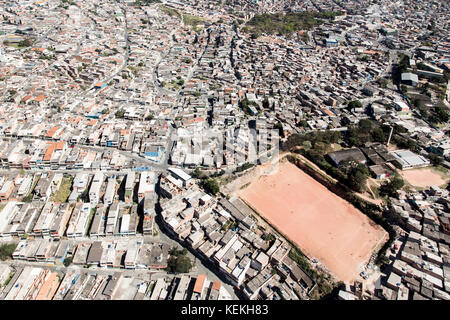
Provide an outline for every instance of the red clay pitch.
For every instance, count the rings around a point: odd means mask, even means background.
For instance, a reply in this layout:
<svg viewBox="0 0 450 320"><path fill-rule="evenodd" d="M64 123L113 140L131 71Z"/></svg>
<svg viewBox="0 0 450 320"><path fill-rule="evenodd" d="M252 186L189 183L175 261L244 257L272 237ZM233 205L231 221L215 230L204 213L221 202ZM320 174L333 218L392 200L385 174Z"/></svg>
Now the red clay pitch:
<svg viewBox="0 0 450 320"><path fill-rule="evenodd" d="M239 192L239 196L255 209L258 213L269 221L281 232L294 242L311 258L316 258L339 279L346 282L350 282L359 278L360 267L367 263L374 249L387 235L386 231L374 223L366 216L349 203L333 193L325 187L291 163L287 161L280 163L278 173L261 177Z"/></svg>

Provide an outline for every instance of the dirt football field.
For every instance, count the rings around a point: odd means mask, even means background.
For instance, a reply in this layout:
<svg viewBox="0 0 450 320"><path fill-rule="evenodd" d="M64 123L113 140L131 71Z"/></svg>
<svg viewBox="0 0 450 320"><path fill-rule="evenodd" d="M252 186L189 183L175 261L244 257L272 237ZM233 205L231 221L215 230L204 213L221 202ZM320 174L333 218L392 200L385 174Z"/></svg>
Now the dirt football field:
<svg viewBox="0 0 450 320"><path fill-rule="evenodd" d="M412 185L417 187L428 188L431 186L440 186L445 185L448 181L448 175L437 171L429 167L425 168L415 169L401 171L401 175Z"/></svg>
<svg viewBox="0 0 450 320"><path fill-rule="evenodd" d="M239 196L292 241L296 243L309 258L316 258L340 280L350 282L359 278L360 268L367 263L375 247L379 245L387 239L387 233L379 226L375 224L367 217L349 203L332 192L294 165L287 161L282 161L279 166L279 170L274 174L261 176L239 192Z"/></svg>

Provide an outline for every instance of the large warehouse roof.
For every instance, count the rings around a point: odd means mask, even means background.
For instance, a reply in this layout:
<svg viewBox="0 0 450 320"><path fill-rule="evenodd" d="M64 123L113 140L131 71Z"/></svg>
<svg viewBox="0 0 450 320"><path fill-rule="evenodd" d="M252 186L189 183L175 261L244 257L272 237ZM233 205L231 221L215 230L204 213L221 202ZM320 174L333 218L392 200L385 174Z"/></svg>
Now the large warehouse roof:
<svg viewBox="0 0 450 320"><path fill-rule="evenodd" d="M401 165L402 169L405 168L418 167L425 166L430 164L429 160L425 158L422 156L416 154L409 150L395 150L397 151L392 151L391 153Z"/></svg>

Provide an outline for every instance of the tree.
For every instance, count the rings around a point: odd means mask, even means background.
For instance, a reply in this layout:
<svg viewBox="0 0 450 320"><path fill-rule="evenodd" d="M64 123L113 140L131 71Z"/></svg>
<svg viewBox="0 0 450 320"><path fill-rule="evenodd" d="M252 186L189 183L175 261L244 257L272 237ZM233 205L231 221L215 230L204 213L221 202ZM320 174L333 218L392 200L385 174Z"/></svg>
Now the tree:
<svg viewBox="0 0 450 320"><path fill-rule="evenodd" d="M371 132L373 126L371 121L367 119L361 119L358 124L359 129L364 133L368 133Z"/></svg>
<svg viewBox="0 0 450 320"><path fill-rule="evenodd" d="M380 195L385 196L394 196L398 190L402 188L404 185L404 181L401 177L397 176L396 176L389 181L382 184L380 188Z"/></svg>
<svg viewBox="0 0 450 320"><path fill-rule="evenodd" d="M65 267L67 267L72 263L73 257L71 256L72 257L68 257L64 259L63 263Z"/></svg>
<svg viewBox="0 0 450 320"><path fill-rule="evenodd" d="M170 272L181 273L185 273L189 272L193 265L192 264L190 259L187 255L188 252L186 248L179 250L175 247L173 247L170 251L170 258L168 259L166 271Z"/></svg>
<svg viewBox="0 0 450 320"><path fill-rule="evenodd" d="M17 246L17 244L15 243L10 243L8 244L4 244L0 246L0 260L4 261L11 258Z"/></svg>
<svg viewBox="0 0 450 320"><path fill-rule="evenodd" d="M387 88L388 82L388 80L384 78L381 78L377 81L382 88Z"/></svg>
<svg viewBox="0 0 450 320"><path fill-rule="evenodd" d="M248 109L249 101L247 98L244 98L241 102L241 107L244 112L244 113L248 114L249 113Z"/></svg>
<svg viewBox="0 0 450 320"><path fill-rule="evenodd" d="M361 139L358 129L354 126L348 126L347 132L346 135L346 139L349 145L352 146L359 146L363 144L364 143Z"/></svg>
<svg viewBox="0 0 450 320"><path fill-rule="evenodd" d="M351 168L348 174L347 183L348 186L355 191L359 192L363 190L369 175L369 172L367 168L364 164L358 164L358 166L354 167Z"/></svg>
<svg viewBox="0 0 450 320"><path fill-rule="evenodd" d="M262 103L263 107L263 108L268 109L269 107L269 101L267 97L265 97Z"/></svg>
<svg viewBox="0 0 450 320"><path fill-rule="evenodd" d="M192 264L190 258L186 256L180 255L176 256L172 256L168 259L167 266L166 270L169 272L181 273L185 273L189 272L192 267Z"/></svg>
<svg viewBox="0 0 450 320"><path fill-rule="evenodd" d="M298 126L306 128L307 126L308 128L308 124L306 120L300 120L298 124Z"/></svg>
<svg viewBox="0 0 450 320"><path fill-rule="evenodd" d="M429 157L430 161L434 166L438 166L442 164L444 159L441 157L435 154L430 153L428 157Z"/></svg>
<svg viewBox="0 0 450 320"><path fill-rule="evenodd" d="M303 142L302 145L305 150L308 150L312 148L312 145L310 141L307 140Z"/></svg>
<svg viewBox="0 0 450 320"><path fill-rule="evenodd" d="M386 140L386 136L381 128L377 128L372 131L372 139L377 142L384 143Z"/></svg>
<svg viewBox="0 0 450 320"><path fill-rule="evenodd" d="M354 100L350 102L349 101L347 109L350 110L357 108L362 108L363 106L361 102L357 100Z"/></svg>
<svg viewBox="0 0 450 320"><path fill-rule="evenodd" d="M278 129L280 137L283 138L285 137L282 123L281 122L277 122L274 126L274 129Z"/></svg>
<svg viewBox="0 0 450 320"><path fill-rule="evenodd" d="M121 109L119 110L115 113L116 118L124 118L125 110Z"/></svg>
<svg viewBox="0 0 450 320"><path fill-rule="evenodd" d="M18 43L19 47L30 47L32 45L32 41L31 40L27 38L28 39L23 40Z"/></svg>
<svg viewBox="0 0 450 320"><path fill-rule="evenodd" d="M213 194L211 195L215 195L218 193L220 189L218 184L216 180L211 178L209 178L203 183L203 187L207 192Z"/></svg>
<svg viewBox="0 0 450 320"><path fill-rule="evenodd" d="M436 106L435 109L436 114L438 122L444 123L449 121L449 117L450 118L448 110L447 110L440 106Z"/></svg>
<svg viewBox="0 0 450 320"><path fill-rule="evenodd" d="M202 173L200 168L198 166L191 174L192 177L197 179L200 178Z"/></svg>

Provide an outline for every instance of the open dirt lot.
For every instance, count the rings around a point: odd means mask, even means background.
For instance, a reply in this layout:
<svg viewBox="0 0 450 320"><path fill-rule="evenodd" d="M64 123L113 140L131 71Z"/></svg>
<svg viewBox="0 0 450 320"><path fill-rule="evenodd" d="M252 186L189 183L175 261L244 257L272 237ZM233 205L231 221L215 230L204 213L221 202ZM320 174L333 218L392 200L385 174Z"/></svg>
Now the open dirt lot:
<svg viewBox="0 0 450 320"><path fill-rule="evenodd" d="M376 225L368 218L350 204L332 192L308 175L287 161L281 161L277 173L270 175L263 175L238 192L239 196L262 216L272 223L278 230L297 244L309 257L318 259L340 280L349 282L359 278L360 268L366 264L375 247L380 245L387 238L387 234L380 226Z"/></svg>
<svg viewBox="0 0 450 320"><path fill-rule="evenodd" d="M410 184L414 186L423 188L427 188L431 186L441 186L446 184L449 180L449 176L443 172L438 171L429 167L425 168L415 169L400 171L400 173Z"/></svg>

